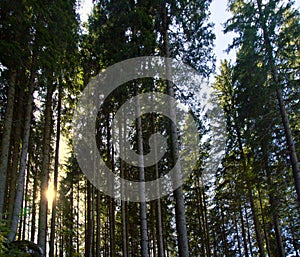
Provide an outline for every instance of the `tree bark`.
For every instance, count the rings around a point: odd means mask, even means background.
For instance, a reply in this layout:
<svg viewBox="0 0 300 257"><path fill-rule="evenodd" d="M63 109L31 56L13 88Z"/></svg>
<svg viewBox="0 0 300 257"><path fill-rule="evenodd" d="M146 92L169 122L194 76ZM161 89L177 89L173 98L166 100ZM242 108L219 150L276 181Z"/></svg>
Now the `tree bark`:
<svg viewBox="0 0 300 257"><path fill-rule="evenodd" d="M269 257L271 256L270 252L269 239L266 229L265 215L264 213L262 201L260 187L259 189L259 185L257 185L258 195L259 193L259 198L261 213L262 217L263 229L266 245L267 254Z"/></svg>
<svg viewBox="0 0 300 257"><path fill-rule="evenodd" d="M163 236L163 230L162 217L161 204L161 200L160 198L155 201L155 207L156 213L155 211L156 219L156 223L157 239L157 243L158 257L165 257L164 251ZM156 162L155 167L155 179L159 178L160 176L159 171L158 162ZM153 130L152 132L155 133L155 114L152 114L151 119L152 126ZM156 160L157 158L157 147L156 149L157 143L155 138L154 140L154 155ZM159 189L160 191L159 185L157 186L158 194L159 196L160 194Z"/></svg>
<svg viewBox="0 0 300 257"><path fill-rule="evenodd" d="M121 201L121 212L122 232L122 245L123 257L128 257L128 234L126 222L127 220L126 213L127 215L126 201ZM122 124L119 124L119 136L120 140L123 140L126 136L125 128L122 132ZM124 162L121 158L120 161L120 168L121 178L125 178L124 163ZM121 194L124 195L124 192L125 190L123 181L121 181ZM119 143L120 147L120 152L122 152L124 151L123 146L123 142L121 142ZM124 127L126 127L126 124L124 124Z"/></svg>
<svg viewBox="0 0 300 257"><path fill-rule="evenodd" d="M100 191L97 191L96 206L96 257L101 257L101 198ZM77 250L79 254L79 237L78 239L78 245Z"/></svg>
<svg viewBox="0 0 300 257"><path fill-rule="evenodd" d="M94 226L94 221L93 223L94 218L93 205L94 193L93 186L87 179L87 196L86 200L87 204L86 219L87 224L86 229L86 233L85 252L85 256L88 257L93 257L93 250Z"/></svg>
<svg viewBox="0 0 300 257"><path fill-rule="evenodd" d="M11 134L13 115L14 107L15 93L16 75L17 77L16 71L12 71L11 77L10 80L10 84L8 88L7 100L7 104L5 114L4 126L3 131L1 148L0 165L0 178L1 176L0 183L0 222L2 219L4 204L6 184L7 170L9 153Z"/></svg>
<svg viewBox="0 0 300 257"><path fill-rule="evenodd" d="M14 206L16 196L18 175L18 171L20 160L20 153L21 137L25 134L20 132L22 127L24 131L27 129L22 126L24 114L23 110L24 110L24 102L23 100L25 91L22 87L19 91L17 99L17 109L15 106L15 117L12 119L15 119L13 133L11 140L11 143L13 147L12 156L12 162L9 169L9 173L7 178L7 182L8 193L6 203L8 207L8 221L11 222L13 218ZM28 108L28 103L27 105L25 108ZM26 122L26 116L25 118L25 124ZM27 96L30 97L30 95Z"/></svg>
<svg viewBox="0 0 300 257"><path fill-rule="evenodd" d="M29 89L28 101L26 110L24 130L24 136L22 142L22 149L20 161L20 168L18 176L17 187L14 203L14 207L13 212L11 224L10 231L8 238L10 242L14 241L15 239L19 221L24 192L24 187L26 167L26 163L28 151L29 142L30 134L30 129L32 113L33 97L34 85L33 78L30 82Z"/></svg>
<svg viewBox="0 0 300 257"><path fill-rule="evenodd" d="M137 134L139 161L139 171L140 193L140 211L141 233L141 256L144 257L149 257L148 240L147 217L147 213L145 195L145 187L144 158L143 141L142 128L142 123L140 109L140 104L138 96L136 99L137 125Z"/></svg>
<svg viewBox="0 0 300 257"><path fill-rule="evenodd" d="M51 81L48 87L46 99L46 105L44 115L45 117L43 146L43 153L40 180L41 178L40 199L39 210L38 233L38 244L46 254L46 247L47 225L47 220L48 202L46 192L48 188L49 171L50 165L50 150L51 140L52 118L52 104L53 86Z"/></svg>
<svg viewBox="0 0 300 257"><path fill-rule="evenodd" d="M37 197L37 179L38 181L36 169L37 168L33 167L31 168L34 169L33 180L32 197L32 203L31 210L32 208L31 223L31 230L30 239L33 243L35 241L36 225L36 201L35 201Z"/></svg>
<svg viewBox="0 0 300 257"><path fill-rule="evenodd" d="M57 121L55 149L54 173L53 183L54 185L54 189L55 195L52 203L51 224L51 230L49 246L49 257L54 257L54 242L55 236L56 216L57 195L58 178L59 158L60 137L61 121L61 112L62 92L62 85L59 85L58 94L57 116Z"/></svg>
<svg viewBox="0 0 300 257"><path fill-rule="evenodd" d="M185 207L183 192L182 185L174 191L175 207L176 231L177 229L179 257L189 257L189 248L188 243L186 222ZM179 158L178 145L177 141L178 137L177 133L177 129L174 123L176 123L176 115L174 107L171 102L169 104L170 112L170 117L173 122L170 122L170 134L172 151L172 155L173 163L180 159ZM167 11L167 7L164 7L163 27L164 49L166 57L169 58L170 56L169 45L168 32ZM167 80L167 93L171 98L175 98L174 90L173 86L171 82ZM171 75L170 73L171 71L168 62L166 64L166 71L167 75ZM177 172L181 175L181 168L179 164ZM179 177L175 180L180 180L183 179Z"/></svg>
<svg viewBox="0 0 300 257"><path fill-rule="evenodd" d="M245 226L244 218L243 217L242 206L239 208L241 223L243 243L244 251L244 256L249 257L248 249L247 240Z"/></svg>

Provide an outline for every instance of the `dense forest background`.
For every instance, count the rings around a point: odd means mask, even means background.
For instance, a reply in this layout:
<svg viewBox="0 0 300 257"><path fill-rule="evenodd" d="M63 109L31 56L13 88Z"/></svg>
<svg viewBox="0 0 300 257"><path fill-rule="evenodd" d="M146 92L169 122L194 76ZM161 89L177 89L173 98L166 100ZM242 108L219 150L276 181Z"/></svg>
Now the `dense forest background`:
<svg viewBox="0 0 300 257"><path fill-rule="evenodd" d="M224 27L224 33L235 32L236 36L228 50L237 52L237 61L223 60L220 67L215 67L214 45L215 35L209 12L210 0L117 0L96 0L88 20L82 27L77 12L79 3L74 0L0 0L0 7L0 145L0 256L7 256L7 241L26 240L37 243L48 256L124 257L131 256L154 257L223 256L300 257L300 174L298 157L300 153L300 14L292 1L274 0L228 0L230 15ZM92 77L116 62L139 56L160 56L176 58L197 70L202 76L210 79L218 104L222 107L226 120L226 145L224 157L210 180L203 181L202 172L209 153L209 144L199 148L199 160L184 184L169 195L153 201L139 203L120 201L107 196L92 185L79 168L73 151L71 127L74 110L81 93ZM115 113L125 100L142 92L159 92L168 94L191 105L198 123L199 138L209 133L197 117L197 106L190 91L188 95L169 81L146 79L128 83L114 91L99 113L96 128L100 154L107 164L115 172L128 179L136 180L157 178L171 169L176 159L174 127L166 118L153 114L138 119L132 131L133 149L140 153L147 150L147 140L155 131L165 135L172 147L161 162L142 171L127 164L117 156L111 141L113 131L111 126ZM61 157L62 139L69 152L63 163Z"/></svg>

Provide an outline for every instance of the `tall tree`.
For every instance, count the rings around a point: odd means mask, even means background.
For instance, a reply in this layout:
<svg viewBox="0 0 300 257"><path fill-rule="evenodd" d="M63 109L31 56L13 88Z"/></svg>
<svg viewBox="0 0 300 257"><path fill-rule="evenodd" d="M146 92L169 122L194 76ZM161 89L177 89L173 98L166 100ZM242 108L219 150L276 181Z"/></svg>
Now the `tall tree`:
<svg viewBox="0 0 300 257"><path fill-rule="evenodd" d="M228 20L225 32L234 31L240 34L240 37L234 40L233 46L240 46L246 50L247 47L252 48L246 40L246 36L252 31L252 37L251 42L254 42L255 51L262 55L261 64L272 79L267 82L274 89L271 93L277 100L285 136L286 138L286 146L288 150L299 204L300 204L300 171L298 165L298 160L294 142L289 122L289 116L286 109L286 104L283 97L283 91L287 88L288 81L280 79L283 75L281 69L280 56L282 52L287 50L278 46L285 45L295 40L293 38L299 38L299 22L297 26L293 20L299 19L299 12L293 9L293 2L285 3L282 1L269 1L264 3L260 0L247 2L239 0L228 1L230 10L233 14L232 18ZM292 73L296 71L292 65L290 69ZM286 24L292 25L288 28ZM248 58L245 54L243 58ZM282 34L283 29L286 32ZM292 36L292 38L287 36L288 35Z"/></svg>

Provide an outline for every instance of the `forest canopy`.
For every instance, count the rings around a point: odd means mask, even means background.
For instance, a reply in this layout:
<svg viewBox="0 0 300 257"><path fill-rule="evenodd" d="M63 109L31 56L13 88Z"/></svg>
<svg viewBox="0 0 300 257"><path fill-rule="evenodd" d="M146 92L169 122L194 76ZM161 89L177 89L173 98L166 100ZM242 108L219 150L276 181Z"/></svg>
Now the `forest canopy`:
<svg viewBox="0 0 300 257"><path fill-rule="evenodd" d="M27 256L150 257L227 256L300 257L300 77L300 14L294 2L281 0L227 0L229 15L224 27L224 33L236 33L227 51L236 52L236 61L223 59L217 68L214 52L216 34L209 9L212 0L149 0L95 0L87 21L82 24L78 12L81 3L75 0L0 0L0 256ZM175 76L167 63L164 67L165 77L152 76L128 80L109 93L98 110L88 138L95 142L96 152L112 174L126 180L139 183L138 202L107 195L96 186L93 179L87 177L80 164L74 146L74 127L83 125L90 113L86 112L78 123L74 124L74 114L85 88L113 65L131 59L145 56L166 58L184 64L208 82L207 94L213 95L213 102L221 111L224 121L212 111L215 120L212 124L208 114L202 115L203 107L199 94L201 83L192 90L187 85L195 76L182 77L183 85L165 78ZM176 123L176 107L170 99L158 103L170 116L157 112L142 113L145 103L136 96L147 95L153 104L157 94L167 96L189 107L186 118ZM170 187L180 181L171 193L146 202L144 185L149 181L157 181L175 168L179 175L171 178ZM192 157L189 153L191 142L206 139L193 153L197 157L194 165L178 165ZM122 122L113 123L120 109L128 99L134 99L133 108L123 116ZM212 160L218 147L223 148L220 163L210 167L209 178L205 177L207 164ZM107 178L109 190L124 193L124 185L111 182ZM179 127L187 130L191 124L196 124L196 130L185 138ZM224 144L213 144L212 125L216 125L214 131ZM121 70L111 80L120 81L129 74ZM147 155L155 158L165 149L159 160L147 166ZM126 161L129 153L139 157L135 165ZM89 158L92 167L98 159ZM88 157L90 149L82 149ZM94 102L90 101L90 106L92 111ZM126 153L124 146L131 148ZM151 193L159 195L160 191Z"/></svg>

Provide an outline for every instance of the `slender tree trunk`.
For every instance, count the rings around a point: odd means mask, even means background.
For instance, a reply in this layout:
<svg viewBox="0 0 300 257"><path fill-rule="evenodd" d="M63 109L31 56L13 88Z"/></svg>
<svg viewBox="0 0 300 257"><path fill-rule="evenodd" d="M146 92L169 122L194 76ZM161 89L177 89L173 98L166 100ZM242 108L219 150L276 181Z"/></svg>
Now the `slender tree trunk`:
<svg viewBox="0 0 300 257"><path fill-rule="evenodd" d="M136 99L137 125L137 134L139 161L139 171L140 193L140 209L141 231L141 256L144 257L149 257L148 240L147 217L147 213L145 195L145 186L144 159L143 140L142 129L142 125L140 109L140 104L138 96Z"/></svg>
<svg viewBox="0 0 300 257"><path fill-rule="evenodd" d="M57 196L58 177L59 161L59 152L60 142L61 112L62 91L62 85L59 85L58 94L57 116L57 121L55 149L54 173L54 182L53 180L54 185L54 189L55 195L52 204L51 225L51 230L49 248L49 257L54 257L54 243L56 227L56 216Z"/></svg>
<svg viewBox="0 0 300 257"><path fill-rule="evenodd" d="M8 213L8 221L11 222L13 218L13 214L15 202L17 186L18 174L19 163L20 157L20 153L21 137L25 135L21 135L21 130L23 121L24 109L24 100L23 102L24 94L24 88L19 89L19 94L17 103L17 107L15 111L15 118L14 126L13 134L11 139L13 147L12 156L12 161L7 180L7 187L9 187L7 199ZM22 128L25 130L27 128ZM30 97L30 95L27 96ZM28 108L28 106L25 107Z"/></svg>
<svg viewBox="0 0 300 257"><path fill-rule="evenodd" d="M19 224L19 226L17 230L18 230L18 239L20 240L21 239L22 229L22 221L23 221L21 217ZM24 206L24 193L23 195L21 205L21 210L23 210ZM21 212L21 215L25 214Z"/></svg>
<svg viewBox="0 0 300 257"><path fill-rule="evenodd" d="M100 248L101 250L101 207L101 196L99 191L97 191L96 208L97 212L96 210L96 257L100 257L101 255ZM78 249L79 247L79 242L78 244Z"/></svg>
<svg viewBox="0 0 300 257"><path fill-rule="evenodd" d="M157 228L157 239L158 253L158 257L165 257L164 247L163 238L163 227L162 218L161 205L161 201L162 200L158 199L156 201L156 208Z"/></svg>
<svg viewBox="0 0 300 257"><path fill-rule="evenodd" d="M108 207L109 227L109 237L110 241L109 246L110 257L115 257L116 253L115 242L115 212L114 201L112 197L108 196L107 195ZM109 160L110 160L112 172L114 171L114 148L112 144L111 143L112 134L114 131L111 132L110 127L111 119L111 115L107 114L106 120L107 138L108 159ZM114 184L115 183L110 183L109 186L111 191L113 190Z"/></svg>
<svg viewBox="0 0 300 257"><path fill-rule="evenodd" d="M261 257L265 257L263 242L261 235L261 230L255 207L252 192L250 186L248 186L248 190L250 205L251 208L254 225L257 242L259 250L260 256Z"/></svg>
<svg viewBox="0 0 300 257"><path fill-rule="evenodd" d="M154 201L150 202L150 206L151 218L150 217L151 223L151 229L149 241L149 248L150 254L148 254L152 257L157 257L157 244L156 246L157 240L157 235L156 230L157 226L156 217L156 203L157 202Z"/></svg>
<svg viewBox="0 0 300 257"><path fill-rule="evenodd" d="M157 237L157 241L158 257L165 257L164 250L163 238L163 234L162 229L163 231L162 217L161 204L161 200L160 198L155 201L156 205L156 225ZM155 177L156 179L160 177L158 164L156 161L155 168ZM153 133L155 133L155 114L152 114L151 121L152 123ZM156 149L157 143L155 138L154 143L154 149L155 153L154 158L157 159L157 147ZM158 195L160 195L160 189L158 184L157 188L158 192Z"/></svg>
<svg viewBox="0 0 300 257"><path fill-rule="evenodd" d="M289 151L290 159L292 167L293 175L296 191L297 194L299 207L300 207L300 172L296 150L292 134L290 127L288 115L286 111L285 105L283 100L282 93L280 89L277 89L276 92L277 99L280 111L282 121L284 128L287 145Z"/></svg>
<svg viewBox="0 0 300 257"><path fill-rule="evenodd" d="M81 209L80 200L80 183L78 180L77 187L77 207L76 205L77 209L77 220L76 218L77 224L77 231L76 235L77 251L77 252L79 256L80 246L80 242L79 238L80 230L79 232L80 222L80 207ZM98 214L99 216L100 214L100 209Z"/></svg>
<svg viewBox="0 0 300 257"><path fill-rule="evenodd" d="M47 94L46 99L45 118L44 131L43 148L43 152L41 172L41 179L40 198L39 211L38 234L38 244L46 254L46 248L47 226L47 220L48 202L46 194L48 187L49 172L50 164L50 150L51 140L52 118L52 104L53 86L51 81L48 86Z"/></svg>
<svg viewBox="0 0 300 257"><path fill-rule="evenodd" d="M210 237L209 230L208 217L207 210L206 197L205 192L203 187L202 192L203 192L204 214L205 220L206 236L206 251L207 257L211 257L211 248ZM203 180L202 182L202 186L204 184ZM201 178L202 180L202 177Z"/></svg>
<svg viewBox="0 0 300 257"><path fill-rule="evenodd" d="M198 224L200 231L200 240L201 249L200 256L205 256L205 244L204 237L205 235L204 222L203 207L201 194L200 190L201 190L200 184L198 179L197 179L196 197L196 206L195 206L197 210Z"/></svg>
<svg viewBox="0 0 300 257"><path fill-rule="evenodd" d="M0 222L2 219L2 214L3 214L5 194L6 184L7 170L9 153L11 134L13 115L15 95L16 73L14 70L11 75L10 82L10 84L8 88L7 100L7 104L5 114L4 126L3 131L1 148L0 165L0 178L1 176L0 183Z"/></svg>
<svg viewBox="0 0 300 257"><path fill-rule="evenodd" d="M32 114L33 96L34 86L33 79L30 83L30 84L27 107L26 110L24 130L24 136L22 144L22 149L20 163L20 170L18 176L16 195L15 197L14 206L11 224L9 236L8 237L9 241L13 241L15 238L18 226L18 224L21 212L21 208L23 199L24 191L25 173L26 169L26 165L28 150L30 134L30 127Z"/></svg>
<svg viewBox="0 0 300 257"><path fill-rule="evenodd" d="M128 257L128 235L126 223L127 223L126 212L126 203L125 201L121 201L121 212L122 232L122 245L123 257ZM126 135L125 128L122 132L122 124L119 124L119 136L120 140L121 140L125 139ZM124 163L124 162L121 158L120 161L120 168L121 178L125 178ZM121 194L124 195L124 192L125 190L123 181L121 181ZM123 142L120 142L120 152L122 152L124 151L123 146ZM124 127L126 127L126 124L124 124Z"/></svg>
<svg viewBox="0 0 300 257"><path fill-rule="evenodd" d="M250 184L251 182L247 176L246 179L247 193L249 200L253 218L256 236L258 246L260 255L261 257L265 257L264 248L262 239L261 234L261 229L257 215L256 210L254 203L252 191L252 188ZM247 172L247 164L243 146L242 143L242 138L240 129L237 125L239 123L235 122L236 126L235 125L235 129L237 134L237 139L239 147L241 158L242 159L243 171L244 176L246 176ZM237 115L235 111L234 118L237 122ZM251 243L250 246L251 248Z"/></svg>
<svg viewBox="0 0 300 257"><path fill-rule="evenodd" d="M116 255L115 237L115 209L114 202L113 198L109 197L109 211L110 235L110 255L111 257L115 257Z"/></svg>
<svg viewBox="0 0 300 257"><path fill-rule="evenodd" d="M111 257L115 257L116 255L116 249L115 230L115 202L113 198L111 197L109 197L109 212L110 230L110 255ZM114 147L115 146L111 145L111 163L112 171L113 173L115 168L114 159ZM115 186L114 183L112 183L109 185L113 187ZM114 133L114 131L111 132ZM109 147L108 149L110 149ZM113 120L113 117L112 118Z"/></svg>
<svg viewBox="0 0 300 257"><path fill-rule="evenodd" d="M27 166L26 182L25 186L25 190L24 195L26 196L30 195L28 193L28 191L30 180L30 172L31 168L30 161L28 161ZM23 222L22 237L22 238L20 239L25 240L26 236L26 227L28 214L27 211L26 210L26 215L24 215L23 220L22 218ZM25 197L24 201L24 205L25 211L26 209L27 210L28 202L28 197ZM29 238L29 233L30 231L29 226L27 226L27 238ZM31 137L29 140L29 150L30 148L32 143ZM31 156L30 150L28 152L28 160L30 160Z"/></svg>
<svg viewBox="0 0 300 257"><path fill-rule="evenodd" d="M34 168L33 180L32 197L32 205L31 207L32 211L31 228L31 232L30 239L33 243L35 241L36 219L36 203L35 201L37 197L37 173L35 167Z"/></svg>
<svg viewBox="0 0 300 257"><path fill-rule="evenodd" d="M277 212L276 214L277 208L277 206L275 198L271 192L269 195L270 201L271 211L273 223L275 234L277 244L277 251L278 257L285 257L285 252L282 241L282 236L281 234L279 222Z"/></svg>
<svg viewBox="0 0 300 257"><path fill-rule="evenodd" d="M189 250L187 232L186 222L185 207L183 191L182 186L180 186L174 191L175 207L175 212L176 226L178 239L178 243L179 257L189 257ZM176 123L176 117L175 108L170 102L170 117L173 122L170 122L170 133L172 152L172 156L173 162L179 161L179 153L177 140L178 138L177 129L174 123ZM164 7L163 27L164 47L166 58L170 57L169 44L168 34L167 11L167 7ZM173 98L175 97L174 90L173 86L171 82L167 80L167 92L170 97ZM171 71L168 63L166 63L166 71L167 75L171 75ZM181 168L179 164L177 172L181 175ZM183 179L179 177L175 180L180 180Z"/></svg>
<svg viewBox="0 0 300 257"><path fill-rule="evenodd" d="M264 158L263 162L265 166L266 176L267 174L267 180L269 188L269 198L271 210L271 212L273 220L273 224L275 232L276 239L277 245L277 251L278 257L285 257L285 251L283 246L282 237L280 229L278 217L277 212L278 206L277 202L277 198L274 193L274 186L271 173L270 168L268 164L268 152L267 147L264 143L262 146L263 158Z"/></svg>
<svg viewBox="0 0 300 257"><path fill-rule="evenodd" d="M87 180L87 197L86 201L87 203L86 220L87 224L86 231L85 253L85 256L88 257L93 257L93 244L94 232L93 234L94 229L93 224L94 226L93 218L94 220L93 205L93 192L91 183Z"/></svg>
<svg viewBox="0 0 300 257"><path fill-rule="evenodd" d="M266 245L267 252L268 256L269 257L271 256L270 251L269 240L268 235L266 229L265 215L264 213L262 201L260 189L258 184L257 186L257 190L258 190L260 206L262 218L263 225L263 229Z"/></svg>

